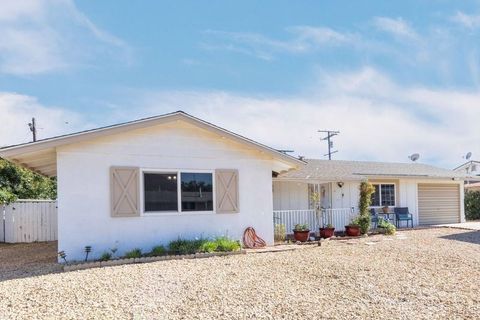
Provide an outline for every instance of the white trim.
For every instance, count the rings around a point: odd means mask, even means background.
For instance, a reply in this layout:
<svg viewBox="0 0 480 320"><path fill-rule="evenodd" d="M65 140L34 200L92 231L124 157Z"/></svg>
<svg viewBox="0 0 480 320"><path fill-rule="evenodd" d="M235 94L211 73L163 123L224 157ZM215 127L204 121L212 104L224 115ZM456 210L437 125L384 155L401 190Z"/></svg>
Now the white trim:
<svg viewBox="0 0 480 320"><path fill-rule="evenodd" d="M199 215L212 215L216 214L216 195L215 174L215 170L197 169L166 169L144 168L140 168L141 177L140 180L140 197L141 207L140 205L141 212L140 216L144 217L151 216L174 216ZM168 173L177 175L177 211L153 211L145 212L145 201L144 178L144 173L159 173L168 174ZM212 176L212 204L213 206L211 211L182 211L181 190L181 173L210 173Z"/></svg>
<svg viewBox="0 0 480 320"><path fill-rule="evenodd" d="M376 208L374 209L386 207L382 205L381 192L381 185L394 185L394 205L392 206L387 206L390 207L396 207L398 202L397 199L397 190L399 190L396 182L373 182L370 184L374 185L372 186L379 185L379 199L380 205L378 206L370 206L370 208Z"/></svg>

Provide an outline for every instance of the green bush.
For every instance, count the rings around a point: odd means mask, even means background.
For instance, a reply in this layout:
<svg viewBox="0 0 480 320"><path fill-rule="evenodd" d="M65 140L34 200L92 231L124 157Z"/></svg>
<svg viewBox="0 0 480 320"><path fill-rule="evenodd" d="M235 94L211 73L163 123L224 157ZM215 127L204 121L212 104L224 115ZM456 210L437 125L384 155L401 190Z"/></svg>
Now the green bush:
<svg viewBox="0 0 480 320"><path fill-rule="evenodd" d="M285 224L275 224L274 231L274 240L277 241L285 241L286 237L286 228Z"/></svg>
<svg viewBox="0 0 480 320"><path fill-rule="evenodd" d="M214 241L208 241L204 243L203 243L200 249L201 252L206 252L210 253L216 251L218 248L218 244Z"/></svg>
<svg viewBox="0 0 480 320"><path fill-rule="evenodd" d="M176 254L192 254L200 252L212 252L219 251L224 252L235 251L240 249L240 245L238 241L232 240L227 237L218 237L211 241L202 238L193 240L178 239L173 241L169 243L169 252Z"/></svg>
<svg viewBox="0 0 480 320"><path fill-rule="evenodd" d="M309 227L308 224L296 224L294 227L294 231L309 231Z"/></svg>
<svg viewBox="0 0 480 320"><path fill-rule="evenodd" d="M378 227L381 228L385 229L385 234L389 235L393 235L396 233L396 229L395 225L394 225L388 221L384 220L385 219L380 219L378 223Z"/></svg>
<svg viewBox="0 0 480 320"><path fill-rule="evenodd" d="M127 258L140 258L142 256L142 252L141 249L137 248L134 249L130 251L126 252L124 257Z"/></svg>
<svg viewBox="0 0 480 320"><path fill-rule="evenodd" d="M151 256L161 256L165 255L167 250L165 248L163 245L160 245L153 247L151 252L148 254Z"/></svg>
<svg viewBox="0 0 480 320"><path fill-rule="evenodd" d="M108 252L104 252L100 257L100 261L106 261L111 260L112 256L112 253Z"/></svg>
<svg viewBox="0 0 480 320"><path fill-rule="evenodd" d="M466 191L465 193L465 197L464 201L465 205L465 211L466 219L469 220L476 220L480 219L480 191Z"/></svg>
<svg viewBox="0 0 480 320"><path fill-rule="evenodd" d="M170 242L169 245L169 250L171 253L180 254L193 254L201 251L201 249L202 245L209 240L203 239L187 240L178 238L180 239L178 239Z"/></svg>
<svg viewBox="0 0 480 320"><path fill-rule="evenodd" d="M359 208L360 213L357 222L359 227L362 234L366 234L370 228L371 219L368 209L371 204L371 199L372 195L375 191L375 189L371 183L367 181L363 181L360 185L360 189Z"/></svg>
<svg viewBox="0 0 480 320"><path fill-rule="evenodd" d="M218 246L217 251L227 252L240 250L241 247L239 242L234 240L232 240L226 237L217 237L215 240Z"/></svg>

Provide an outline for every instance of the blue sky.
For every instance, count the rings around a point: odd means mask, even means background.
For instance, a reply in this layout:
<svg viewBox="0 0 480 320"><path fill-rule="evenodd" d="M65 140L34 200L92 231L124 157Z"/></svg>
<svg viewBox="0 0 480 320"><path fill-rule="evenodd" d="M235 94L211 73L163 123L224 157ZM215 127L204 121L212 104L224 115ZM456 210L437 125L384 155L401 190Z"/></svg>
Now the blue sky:
<svg viewBox="0 0 480 320"><path fill-rule="evenodd" d="M462 155L469 151L480 157L478 120L480 116L480 1L298 1L293 6L291 1L138 1L70 1L66 0L16 1L5 1L0 12L0 33L4 36L0 46L0 111L7 123L0 131L0 145L28 141L29 135L26 123L35 115L40 127L39 136L44 137L181 109L277 148L295 149L296 153L321 158L326 148L315 131L324 127L342 131L336 142L339 152L336 158L390 161L408 161L407 155L419 151L424 162L450 167L462 162Z"/></svg>

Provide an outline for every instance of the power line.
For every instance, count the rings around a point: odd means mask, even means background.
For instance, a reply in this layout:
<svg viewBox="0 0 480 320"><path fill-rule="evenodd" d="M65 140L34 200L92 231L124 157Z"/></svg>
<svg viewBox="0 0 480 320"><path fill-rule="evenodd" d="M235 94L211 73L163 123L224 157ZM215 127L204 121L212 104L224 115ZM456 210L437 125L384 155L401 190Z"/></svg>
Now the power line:
<svg viewBox="0 0 480 320"><path fill-rule="evenodd" d="M333 143L332 138L333 137L341 133L339 132L341 131L325 130L318 130L318 132L327 134L328 135L320 140L324 141L326 140L328 144L328 153L326 154L324 154L324 156L328 156L328 159L331 160L332 153L333 154L338 152L338 150L336 150L332 151L333 147Z"/></svg>

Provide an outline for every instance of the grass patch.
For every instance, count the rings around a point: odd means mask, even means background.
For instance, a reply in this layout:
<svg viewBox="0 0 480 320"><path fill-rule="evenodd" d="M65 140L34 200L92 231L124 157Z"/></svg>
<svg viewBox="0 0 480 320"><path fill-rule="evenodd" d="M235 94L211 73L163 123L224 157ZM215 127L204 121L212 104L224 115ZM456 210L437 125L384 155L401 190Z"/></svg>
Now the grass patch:
<svg viewBox="0 0 480 320"><path fill-rule="evenodd" d="M150 251L149 256L162 256L166 254L167 252L167 251L163 245L160 245L153 247L151 253Z"/></svg>
<svg viewBox="0 0 480 320"><path fill-rule="evenodd" d="M141 249L137 248L134 249L130 251L126 252L124 257L127 258L140 258L142 256L142 252Z"/></svg>

